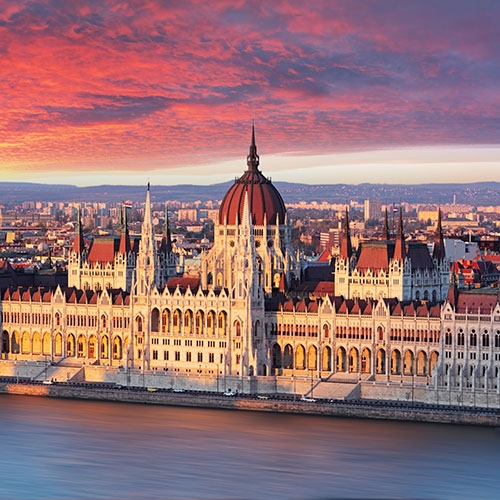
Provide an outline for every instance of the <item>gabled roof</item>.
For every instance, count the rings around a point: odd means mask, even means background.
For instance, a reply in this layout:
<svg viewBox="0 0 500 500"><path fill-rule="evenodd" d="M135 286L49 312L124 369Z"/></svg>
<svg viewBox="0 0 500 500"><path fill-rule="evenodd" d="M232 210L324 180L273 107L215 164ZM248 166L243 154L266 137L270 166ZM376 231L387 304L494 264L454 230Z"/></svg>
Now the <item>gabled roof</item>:
<svg viewBox="0 0 500 500"><path fill-rule="evenodd" d="M185 292L189 288L194 294L200 285L200 279L195 277L174 277L169 280L166 284L170 292L174 292L178 286L180 291Z"/></svg>
<svg viewBox="0 0 500 500"><path fill-rule="evenodd" d="M489 293L486 290L478 292L473 292L459 291L458 294L455 310L458 313L469 313L476 314L480 313L489 314L495 307L498 302L497 289L492 289Z"/></svg>
<svg viewBox="0 0 500 500"><path fill-rule="evenodd" d="M113 263L115 258L115 254L119 252L120 243L120 239L115 237L104 237L100 238L96 238L93 242L90 248L89 254L87 260L91 263L101 262L102 263Z"/></svg>
<svg viewBox="0 0 500 500"><path fill-rule="evenodd" d="M407 242L407 250L408 256L411 260L411 265L413 270L418 269L434 269L434 264L426 244L421 242Z"/></svg>
<svg viewBox="0 0 500 500"><path fill-rule="evenodd" d="M389 269L389 263L392 258L394 251L394 242L378 241L371 241L367 242L363 242L360 244L356 266L356 270L365 271L370 269L377 272L381 270L388 271Z"/></svg>

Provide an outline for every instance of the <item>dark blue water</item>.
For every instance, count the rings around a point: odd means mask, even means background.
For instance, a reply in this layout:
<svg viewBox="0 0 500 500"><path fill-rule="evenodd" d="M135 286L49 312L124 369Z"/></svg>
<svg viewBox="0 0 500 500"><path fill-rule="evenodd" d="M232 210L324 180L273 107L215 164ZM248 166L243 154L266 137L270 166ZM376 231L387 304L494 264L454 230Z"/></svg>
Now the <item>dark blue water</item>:
<svg viewBox="0 0 500 500"><path fill-rule="evenodd" d="M16 396L0 395L0 498L123 498L312 499L339 498L392 498L485 499L498 498L500 485L500 431L493 429L442 425L384 422L246 412L208 410L98 402L74 401Z"/></svg>

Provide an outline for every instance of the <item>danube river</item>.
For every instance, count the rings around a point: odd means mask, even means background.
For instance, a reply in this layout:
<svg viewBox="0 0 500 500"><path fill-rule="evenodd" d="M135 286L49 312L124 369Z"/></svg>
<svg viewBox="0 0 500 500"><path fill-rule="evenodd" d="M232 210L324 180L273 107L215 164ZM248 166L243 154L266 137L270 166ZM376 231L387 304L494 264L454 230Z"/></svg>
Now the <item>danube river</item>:
<svg viewBox="0 0 500 500"><path fill-rule="evenodd" d="M284 499L383 498L489 499L498 497L500 486L500 430L460 426L351 420L309 416L81 401L5 395L0 395L0 499L61 498Z"/></svg>

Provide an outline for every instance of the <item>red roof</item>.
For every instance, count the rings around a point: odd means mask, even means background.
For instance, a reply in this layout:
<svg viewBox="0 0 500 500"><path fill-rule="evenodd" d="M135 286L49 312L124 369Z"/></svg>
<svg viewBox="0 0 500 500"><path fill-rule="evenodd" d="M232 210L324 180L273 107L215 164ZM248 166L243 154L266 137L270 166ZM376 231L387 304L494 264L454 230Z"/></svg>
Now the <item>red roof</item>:
<svg viewBox="0 0 500 500"><path fill-rule="evenodd" d="M498 300L497 293L478 293L474 292L468 293L459 291L457 300L456 309L456 313L476 313L480 312L488 315L494 308Z"/></svg>
<svg viewBox="0 0 500 500"><path fill-rule="evenodd" d="M241 222L243 217L245 198L248 197L248 207L253 225L264 225L264 221L268 224L283 224L285 220L286 211L284 203L282 198L278 191L266 177L258 170L259 160L255 143L255 139L253 127L252 128L252 142L247 160L248 167L243 176L236 180L223 199L219 212L219 223L224 224L235 225Z"/></svg>
<svg viewBox="0 0 500 500"><path fill-rule="evenodd" d="M170 291L174 291L178 286L181 291L186 291L189 287L193 292L196 291L200 284L200 279L192 277L175 277L168 280L166 285Z"/></svg>
<svg viewBox="0 0 500 500"><path fill-rule="evenodd" d="M330 263L331 257L331 256L330 252L325 250L321 253L316 261L317 262L323 262Z"/></svg>
<svg viewBox="0 0 500 500"><path fill-rule="evenodd" d="M360 250L358 260L355 268L364 271L370 269L374 271L384 270L389 271L389 262L392 256L394 245L383 242L363 242L360 246Z"/></svg>
<svg viewBox="0 0 500 500"><path fill-rule="evenodd" d="M115 255L119 250L120 240L116 238L112 237L96 238L92 243L88 257L88 261L92 263L99 262L103 263L114 262Z"/></svg>

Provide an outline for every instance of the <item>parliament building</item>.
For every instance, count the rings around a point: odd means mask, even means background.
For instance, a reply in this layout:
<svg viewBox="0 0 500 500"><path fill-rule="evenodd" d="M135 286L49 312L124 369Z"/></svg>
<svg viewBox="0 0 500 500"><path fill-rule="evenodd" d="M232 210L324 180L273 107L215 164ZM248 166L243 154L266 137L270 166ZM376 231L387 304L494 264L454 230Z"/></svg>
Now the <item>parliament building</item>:
<svg viewBox="0 0 500 500"><path fill-rule="evenodd" d="M426 243L406 241L401 212L396 235L391 235L386 224L381 240L362 242L356 250L352 247L347 210L344 218L340 254L333 259L330 278L310 289L303 283L308 264L291 245L291 226L282 197L274 185L261 173L253 128L245 173L234 182L222 201L215 227L214 246L202 255L199 276L185 276L172 244L167 213L161 242L157 242L152 219L150 189L148 184L141 237L131 238L128 229L126 208L122 208L119 236L98 238L86 247L79 216L68 266L68 287L38 288L20 287L3 289L1 296L1 320L0 365L42 366L54 380L91 377L119 381L126 374L128 383L133 383L137 374L160 387L182 386L220 388L221 380L228 380L241 392L313 392L332 398L347 386L342 396L408 398L410 383L413 397L418 398L415 388L421 388L420 399L431 401L433 390L465 399L463 394L500 394L500 307L497 289L459 291L450 275L450 263L446 256L440 219L437 226L431 254ZM41 376L33 367L33 378Z"/></svg>

